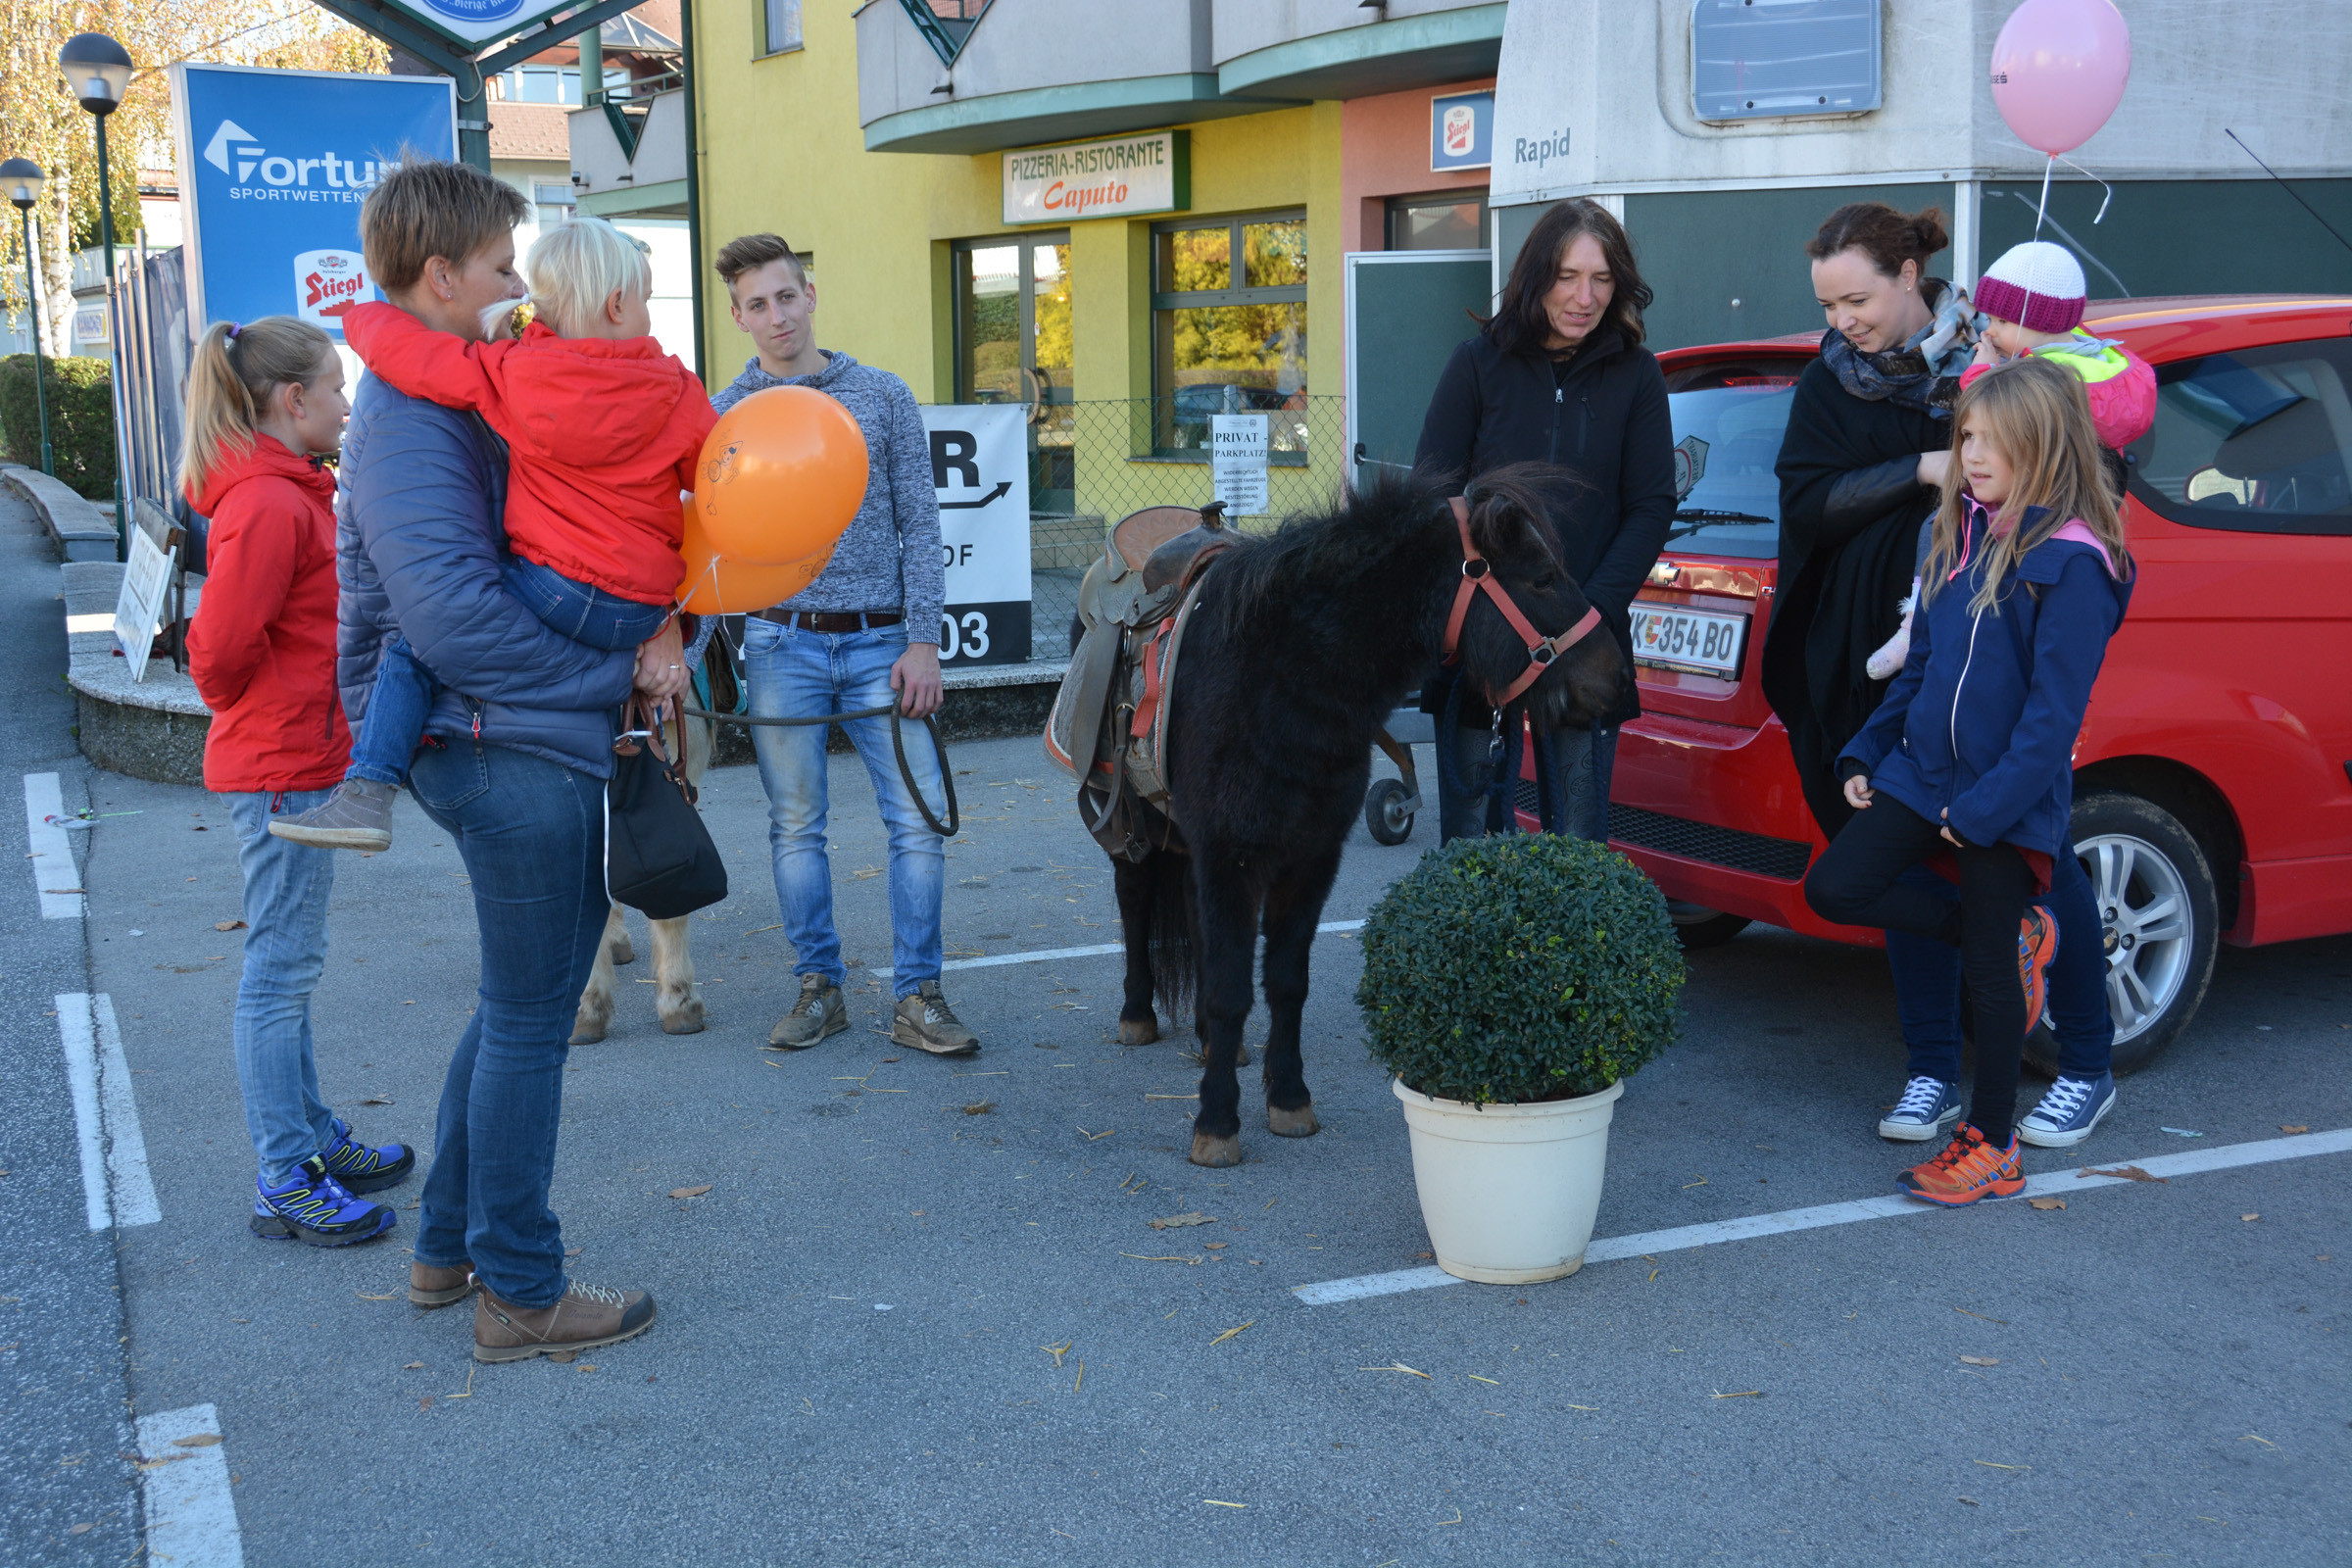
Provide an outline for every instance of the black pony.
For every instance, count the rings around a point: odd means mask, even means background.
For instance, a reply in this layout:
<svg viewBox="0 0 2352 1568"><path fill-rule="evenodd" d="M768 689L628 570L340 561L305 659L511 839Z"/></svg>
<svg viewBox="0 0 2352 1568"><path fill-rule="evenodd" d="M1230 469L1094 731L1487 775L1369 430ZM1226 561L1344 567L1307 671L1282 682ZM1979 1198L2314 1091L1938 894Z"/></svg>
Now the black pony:
<svg viewBox="0 0 2352 1568"><path fill-rule="evenodd" d="M1375 729L1438 661L1465 566L1461 527L1444 491L1389 477L1346 496L1336 512L1292 516L1272 535L1244 539L1207 566L1172 688L1168 742L1170 813L1189 854L1160 850L1142 862L1113 861L1127 963L1121 1041L1140 1044L1157 1037L1154 995L1173 1015L1198 984L1196 1020L1203 1062L1191 1161L1213 1168L1241 1161L1238 1067L1258 935L1264 932L1264 987L1271 1017L1263 1069L1270 1130L1281 1137L1310 1137L1320 1128L1301 1070L1299 1034L1311 943L1348 833L1367 790ZM1468 535L1522 614L1547 639L1578 626L1591 607L1556 556L1543 520L1543 487L1561 481L1559 471L1526 464L1485 475L1468 492ZM1568 646L1521 697L1540 728L1590 722L1624 697L1631 674L1606 629ZM1459 636L1459 659L1473 689L1503 692L1530 667L1531 649L1485 593L1474 595Z"/></svg>

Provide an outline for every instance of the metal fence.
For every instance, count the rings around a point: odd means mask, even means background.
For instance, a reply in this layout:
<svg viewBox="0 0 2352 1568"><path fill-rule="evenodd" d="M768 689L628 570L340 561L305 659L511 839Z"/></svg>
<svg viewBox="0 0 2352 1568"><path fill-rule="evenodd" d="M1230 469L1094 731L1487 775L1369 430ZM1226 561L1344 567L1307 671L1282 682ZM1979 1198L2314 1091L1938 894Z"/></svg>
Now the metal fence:
<svg viewBox="0 0 2352 1568"><path fill-rule="evenodd" d="M1215 499L1206 448L1209 416L1218 413L1265 413L1269 419L1269 509L1266 515L1235 519L1245 528L1269 526L1285 513L1327 502L1339 488L1344 455L1345 398L1334 396L1286 398L1235 387L1187 388L1173 397L1032 405L1030 471L1034 648L1040 659L1059 654L1086 568L1102 553L1108 528L1137 510L1165 505L1200 507Z"/></svg>

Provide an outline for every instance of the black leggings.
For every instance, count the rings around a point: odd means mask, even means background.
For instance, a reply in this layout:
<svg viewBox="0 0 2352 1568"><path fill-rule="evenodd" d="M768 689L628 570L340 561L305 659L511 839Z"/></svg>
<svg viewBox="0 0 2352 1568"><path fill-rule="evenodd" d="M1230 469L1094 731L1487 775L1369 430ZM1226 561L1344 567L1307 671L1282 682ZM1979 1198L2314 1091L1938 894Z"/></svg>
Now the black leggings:
<svg viewBox="0 0 2352 1568"><path fill-rule="evenodd" d="M1988 1142L2004 1148L2012 1135L2024 1039L2029 1027L2018 961L2019 924L2035 894L2035 877L2023 856L2010 845L1957 848L1961 901L1898 881L1903 872L1946 845L1934 824L1882 790L1868 808L1856 811L1806 875L1805 898L1815 912L1837 923L1911 932L1958 947L1973 1011L1976 1070L1970 1119Z"/></svg>

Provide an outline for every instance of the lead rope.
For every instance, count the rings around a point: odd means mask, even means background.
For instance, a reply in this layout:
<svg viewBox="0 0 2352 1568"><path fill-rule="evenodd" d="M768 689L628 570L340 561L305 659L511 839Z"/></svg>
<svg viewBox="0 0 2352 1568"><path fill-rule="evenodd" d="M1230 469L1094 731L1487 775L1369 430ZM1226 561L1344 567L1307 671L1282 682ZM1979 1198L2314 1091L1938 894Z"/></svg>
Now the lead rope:
<svg viewBox="0 0 2352 1568"><path fill-rule="evenodd" d="M904 744L901 711L896 703L849 711L805 717L773 717L715 712L702 708L682 707L683 713L718 722L756 726L794 727L828 724L889 714L895 755L909 795L928 827L942 838L953 838L960 829L959 808L953 781L953 771L933 718L927 716L919 721L929 733L943 783L946 822L932 811L912 774Z"/></svg>

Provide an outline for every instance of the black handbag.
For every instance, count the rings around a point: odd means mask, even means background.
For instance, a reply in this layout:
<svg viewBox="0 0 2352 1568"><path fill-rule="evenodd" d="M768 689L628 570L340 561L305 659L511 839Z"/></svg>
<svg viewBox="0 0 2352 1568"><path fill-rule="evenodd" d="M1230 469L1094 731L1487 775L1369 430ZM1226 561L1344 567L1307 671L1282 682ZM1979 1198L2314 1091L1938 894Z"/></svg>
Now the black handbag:
<svg viewBox="0 0 2352 1568"><path fill-rule="evenodd" d="M615 767L607 789L606 877L609 897L657 920L681 917L725 899L729 888L722 860L696 808L697 792L685 776L683 765L669 760L662 749L661 728L632 698L624 711L623 732L615 741Z"/></svg>

